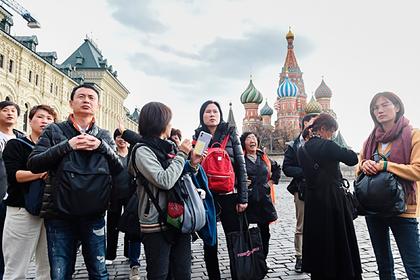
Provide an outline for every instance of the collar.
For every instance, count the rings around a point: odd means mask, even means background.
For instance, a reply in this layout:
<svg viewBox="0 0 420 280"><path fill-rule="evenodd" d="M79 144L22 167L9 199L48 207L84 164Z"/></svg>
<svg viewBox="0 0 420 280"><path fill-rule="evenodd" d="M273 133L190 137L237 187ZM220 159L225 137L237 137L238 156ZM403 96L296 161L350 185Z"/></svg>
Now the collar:
<svg viewBox="0 0 420 280"><path fill-rule="evenodd" d="M74 127L81 133L85 133L87 131L92 127L95 122L95 118L93 116L92 119L88 126L84 129L80 127L77 123L74 118L74 115L72 114L70 114L69 117L70 118L72 122Z"/></svg>

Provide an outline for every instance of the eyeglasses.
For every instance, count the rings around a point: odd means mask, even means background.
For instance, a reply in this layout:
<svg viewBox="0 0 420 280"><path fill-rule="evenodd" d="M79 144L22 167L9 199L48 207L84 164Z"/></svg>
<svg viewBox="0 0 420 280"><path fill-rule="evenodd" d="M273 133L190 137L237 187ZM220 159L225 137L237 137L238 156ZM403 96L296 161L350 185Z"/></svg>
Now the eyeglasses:
<svg viewBox="0 0 420 280"><path fill-rule="evenodd" d="M382 104L378 106L373 106L371 109L372 112L377 112L379 109L386 110L389 108L391 108L389 107L395 104L392 103L386 103Z"/></svg>
<svg viewBox="0 0 420 280"><path fill-rule="evenodd" d="M244 140L247 141L257 141L257 138L255 137L248 137Z"/></svg>

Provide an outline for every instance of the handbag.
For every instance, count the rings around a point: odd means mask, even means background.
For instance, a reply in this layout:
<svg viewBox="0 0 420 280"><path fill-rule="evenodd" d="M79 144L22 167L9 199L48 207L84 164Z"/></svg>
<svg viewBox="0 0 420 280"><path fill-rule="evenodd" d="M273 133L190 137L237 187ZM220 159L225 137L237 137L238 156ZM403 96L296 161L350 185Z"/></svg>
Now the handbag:
<svg viewBox="0 0 420 280"><path fill-rule="evenodd" d="M309 154L304 143L304 145L301 146L302 150L313 165L314 169L321 171L325 176L332 180L333 183L340 187L344 194L344 202L343 202L347 212L350 214L353 220L357 218L358 214L356 206L356 200L353 194L351 193L349 189L350 185L347 179L343 178L340 180L332 176L318 165L312 158Z"/></svg>
<svg viewBox="0 0 420 280"><path fill-rule="evenodd" d="M134 192L128 203L126 207L124 207L124 211L120 218L118 222L117 229L117 230L125 233L140 239L141 238L140 225L138 213L139 200L137 192Z"/></svg>
<svg viewBox="0 0 420 280"><path fill-rule="evenodd" d="M372 175L367 175L362 172L358 175L357 179L354 183L354 192L356 201L357 211L359 215L389 217L404 213L407 209L405 198L405 194L402 186L398 181L398 177L394 174L386 171L382 171ZM370 158L372 159L376 155L386 161L386 156L376 153Z"/></svg>
<svg viewBox="0 0 420 280"><path fill-rule="evenodd" d="M239 231L230 232L226 234L227 244L229 254L232 279L243 280L254 280L263 279L267 273L268 269L266 264L260 231L258 227L253 227L250 230L245 211L244 212L239 213Z"/></svg>

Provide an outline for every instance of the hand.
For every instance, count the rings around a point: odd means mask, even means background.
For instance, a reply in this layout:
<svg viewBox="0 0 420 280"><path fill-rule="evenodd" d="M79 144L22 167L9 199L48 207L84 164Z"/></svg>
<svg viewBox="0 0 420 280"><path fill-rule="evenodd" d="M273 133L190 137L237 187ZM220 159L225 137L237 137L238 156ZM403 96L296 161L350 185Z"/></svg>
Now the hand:
<svg viewBox="0 0 420 280"><path fill-rule="evenodd" d="M206 158L208 154L207 149L201 156L196 154L193 152L191 152L191 154L190 161L192 166L195 167L200 163ZM190 150L193 151L193 149Z"/></svg>
<svg viewBox="0 0 420 280"><path fill-rule="evenodd" d="M91 135L86 134L83 134L76 136L69 140L69 144L72 148L74 150L82 150L91 151L97 149L101 143L101 141L93 136Z"/></svg>
<svg viewBox="0 0 420 280"><path fill-rule="evenodd" d="M39 175L39 179L41 179L45 181L47 177L48 173L49 172L43 172L45 173L40 173Z"/></svg>
<svg viewBox="0 0 420 280"><path fill-rule="evenodd" d="M190 140L189 139L185 139L179 147L179 151L180 150L188 155L191 149L192 149L192 145Z"/></svg>
<svg viewBox="0 0 420 280"><path fill-rule="evenodd" d="M122 134L124 132L125 128L122 120L121 117L119 117L117 118L118 122L118 128L117 128L120 132Z"/></svg>
<svg viewBox="0 0 420 280"><path fill-rule="evenodd" d="M247 182L247 186L250 186L252 182L252 181L248 179Z"/></svg>
<svg viewBox="0 0 420 280"><path fill-rule="evenodd" d="M236 211L239 213L245 211L246 207L247 209L248 203L240 204L242 203L237 203L236 206Z"/></svg>
<svg viewBox="0 0 420 280"><path fill-rule="evenodd" d="M369 175L373 175L378 173L378 170L379 164L372 160L367 160L363 162L362 166L362 170L365 174Z"/></svg>
<svg viewBox="0 0 420 280"><path fill-rule="evenodd" d="M270 187L274 187L272 186L276 183L272 180L270 180L267 182Z"/></svg>

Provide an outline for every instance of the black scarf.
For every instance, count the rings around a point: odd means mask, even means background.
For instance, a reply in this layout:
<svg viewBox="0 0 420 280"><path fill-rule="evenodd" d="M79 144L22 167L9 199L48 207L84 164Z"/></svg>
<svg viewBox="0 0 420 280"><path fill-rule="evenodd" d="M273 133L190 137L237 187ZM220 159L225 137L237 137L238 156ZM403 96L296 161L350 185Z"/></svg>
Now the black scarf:
<svg viewBox="0 0 420 280"><path fill-rule="evenodd" d="M139 142L144 144L148 147L154 152L163 168L166 169L169 165L171 159L173 159L168 155L170 154L174 155L176 152L174 149L174 145L167 141L156 137L147 136L143 136Z"/></svg>

